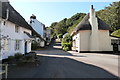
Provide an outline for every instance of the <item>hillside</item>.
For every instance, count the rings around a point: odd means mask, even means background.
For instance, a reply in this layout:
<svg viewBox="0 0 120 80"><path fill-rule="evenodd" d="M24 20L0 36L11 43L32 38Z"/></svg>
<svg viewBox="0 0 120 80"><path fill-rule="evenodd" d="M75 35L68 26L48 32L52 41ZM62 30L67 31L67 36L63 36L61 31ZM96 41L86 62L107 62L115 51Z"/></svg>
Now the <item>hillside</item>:
<svg viewBox="0 0 120 80"><path fill-rule="evenodd" d="M97 16L101 19L111 27L111 30L112 32L115 31L114 34L118 34L116 35L120 34L118 28L119 30L120 28L120 15L119 17L120 13L120 1L118 2L114 2L107 7L105 7L105 8L101 10L96 12ZM58 35L62 35L68 32L69 33L71 33L77 25L83 18L86 14L84 13L78 13L76 14L71 17L67 19L68 18L65 18L59 22L55 22L51 24L50 28L52 29L53 33L51 34L56 35L54 34ZM116 31L117 29L118 31Z"/></svg>
<svg viewBox="0 0 120 80"><path fill-rule="evenodd" d="M68 32L70 33L76 26L83 18L86 14L84 13L78 13L76 14L71 17L67 19L68 18L65 18L59 22L55 22L51 24L50 28L52 29L53 33L51 34L55 35L53 34L60 35L61 34L62 35Z"/></svg>

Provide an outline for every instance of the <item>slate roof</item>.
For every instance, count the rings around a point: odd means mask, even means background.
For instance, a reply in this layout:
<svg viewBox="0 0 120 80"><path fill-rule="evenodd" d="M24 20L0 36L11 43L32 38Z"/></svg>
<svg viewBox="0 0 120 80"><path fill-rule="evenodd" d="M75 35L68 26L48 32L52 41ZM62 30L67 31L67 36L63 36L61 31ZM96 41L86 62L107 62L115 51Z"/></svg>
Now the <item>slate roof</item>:
<svg viewBox="0 0 120 80"><path fill-rule="evenodd" d="M31 26L27 23L23 17L11 6L9 2L2 2L2 18L5 19L6 19L7 9L9 9L9 14L8 21L9 21L20 26L25 28L28 29L32 30ZM1 17L1 16L0 15L0 17Z"/></svg>
<svg viewBox="0 0 120 80"><path fill-rule="evenodd" d="M75 33L76 32L80 30L91 30L92 28L89 21L89 12L77 26L75 29ZM110 27L104 22L99 18L97 16L98 22L98 29L101 30L110 30Z"/></svg>
<svg viewBox="0 0 120 80"><path fill-rule="evenodd" d="M45 40L40 36L42 35L38 34L33 28L32 33L33 38L34 37L38 37L43 41Z"/></svg>

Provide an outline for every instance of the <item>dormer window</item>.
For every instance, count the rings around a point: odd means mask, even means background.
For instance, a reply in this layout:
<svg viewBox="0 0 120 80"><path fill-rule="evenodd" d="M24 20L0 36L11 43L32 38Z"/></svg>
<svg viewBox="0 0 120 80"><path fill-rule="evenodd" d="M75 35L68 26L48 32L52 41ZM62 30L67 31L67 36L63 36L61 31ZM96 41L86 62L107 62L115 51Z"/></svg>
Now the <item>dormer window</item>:
<svg viewBox="0 0 120 80"><path fill-rule="evenodd" d="M31 25L31 23L35 23L32 19L30 22Z"/></svg>
<svg viewBox="0 0 120 80"><path fill-rule="evenodd" d="M19 31L19 26L17 25L15 25L15 32L18 33Z"/></svg>

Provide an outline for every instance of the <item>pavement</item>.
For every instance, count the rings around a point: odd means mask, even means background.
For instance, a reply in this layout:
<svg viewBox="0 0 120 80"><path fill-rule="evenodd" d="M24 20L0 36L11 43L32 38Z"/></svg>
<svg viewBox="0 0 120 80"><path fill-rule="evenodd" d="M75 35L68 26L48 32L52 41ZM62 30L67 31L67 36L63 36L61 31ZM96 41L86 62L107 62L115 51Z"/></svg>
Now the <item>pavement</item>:
<svg viewBox="0 0 120 80"><path fill-rule="evenodd" d="M78 53L74 51L70 51L66 52L61 49L61 46L59 42L55 43L52 43L49 47L48 45L45 49L41 50L39 50L35 51L40 60L41 64L40 64L37 66L32 64L21 66L13 66L9 67L8 76L8 78L116 78L120 77L118 74L118 67L119 69L118 62L118 55L108 54L89 53Z"/></svg>

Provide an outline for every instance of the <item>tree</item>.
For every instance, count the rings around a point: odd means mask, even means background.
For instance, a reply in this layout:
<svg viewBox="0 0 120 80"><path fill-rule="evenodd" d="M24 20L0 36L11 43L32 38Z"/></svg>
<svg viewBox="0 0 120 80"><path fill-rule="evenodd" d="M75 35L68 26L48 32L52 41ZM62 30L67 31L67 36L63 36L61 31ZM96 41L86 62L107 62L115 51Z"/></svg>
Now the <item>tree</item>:
<svg viewBox="0 0 120 80"><path fill-rule="evenodd" d="M53 33L51 33L55 35L56 33L57 36L62 34L63 35L68 32L71 32L75 27L82 19L85 15L85 13L78 13L72 16L73 17L66 19L68 18L65 18L59 22L56 22L52 23L50 27L51 27Z"/></svg>
<svg viewBox="0 0 120 80"><path fill-rule="evenodd" d="M107 7L104 7L106 8L97 12L97 16L101 18L99 19L101 19L109 25L113 31L120 29L120 1L118 2L114 2Z"/></svg>

